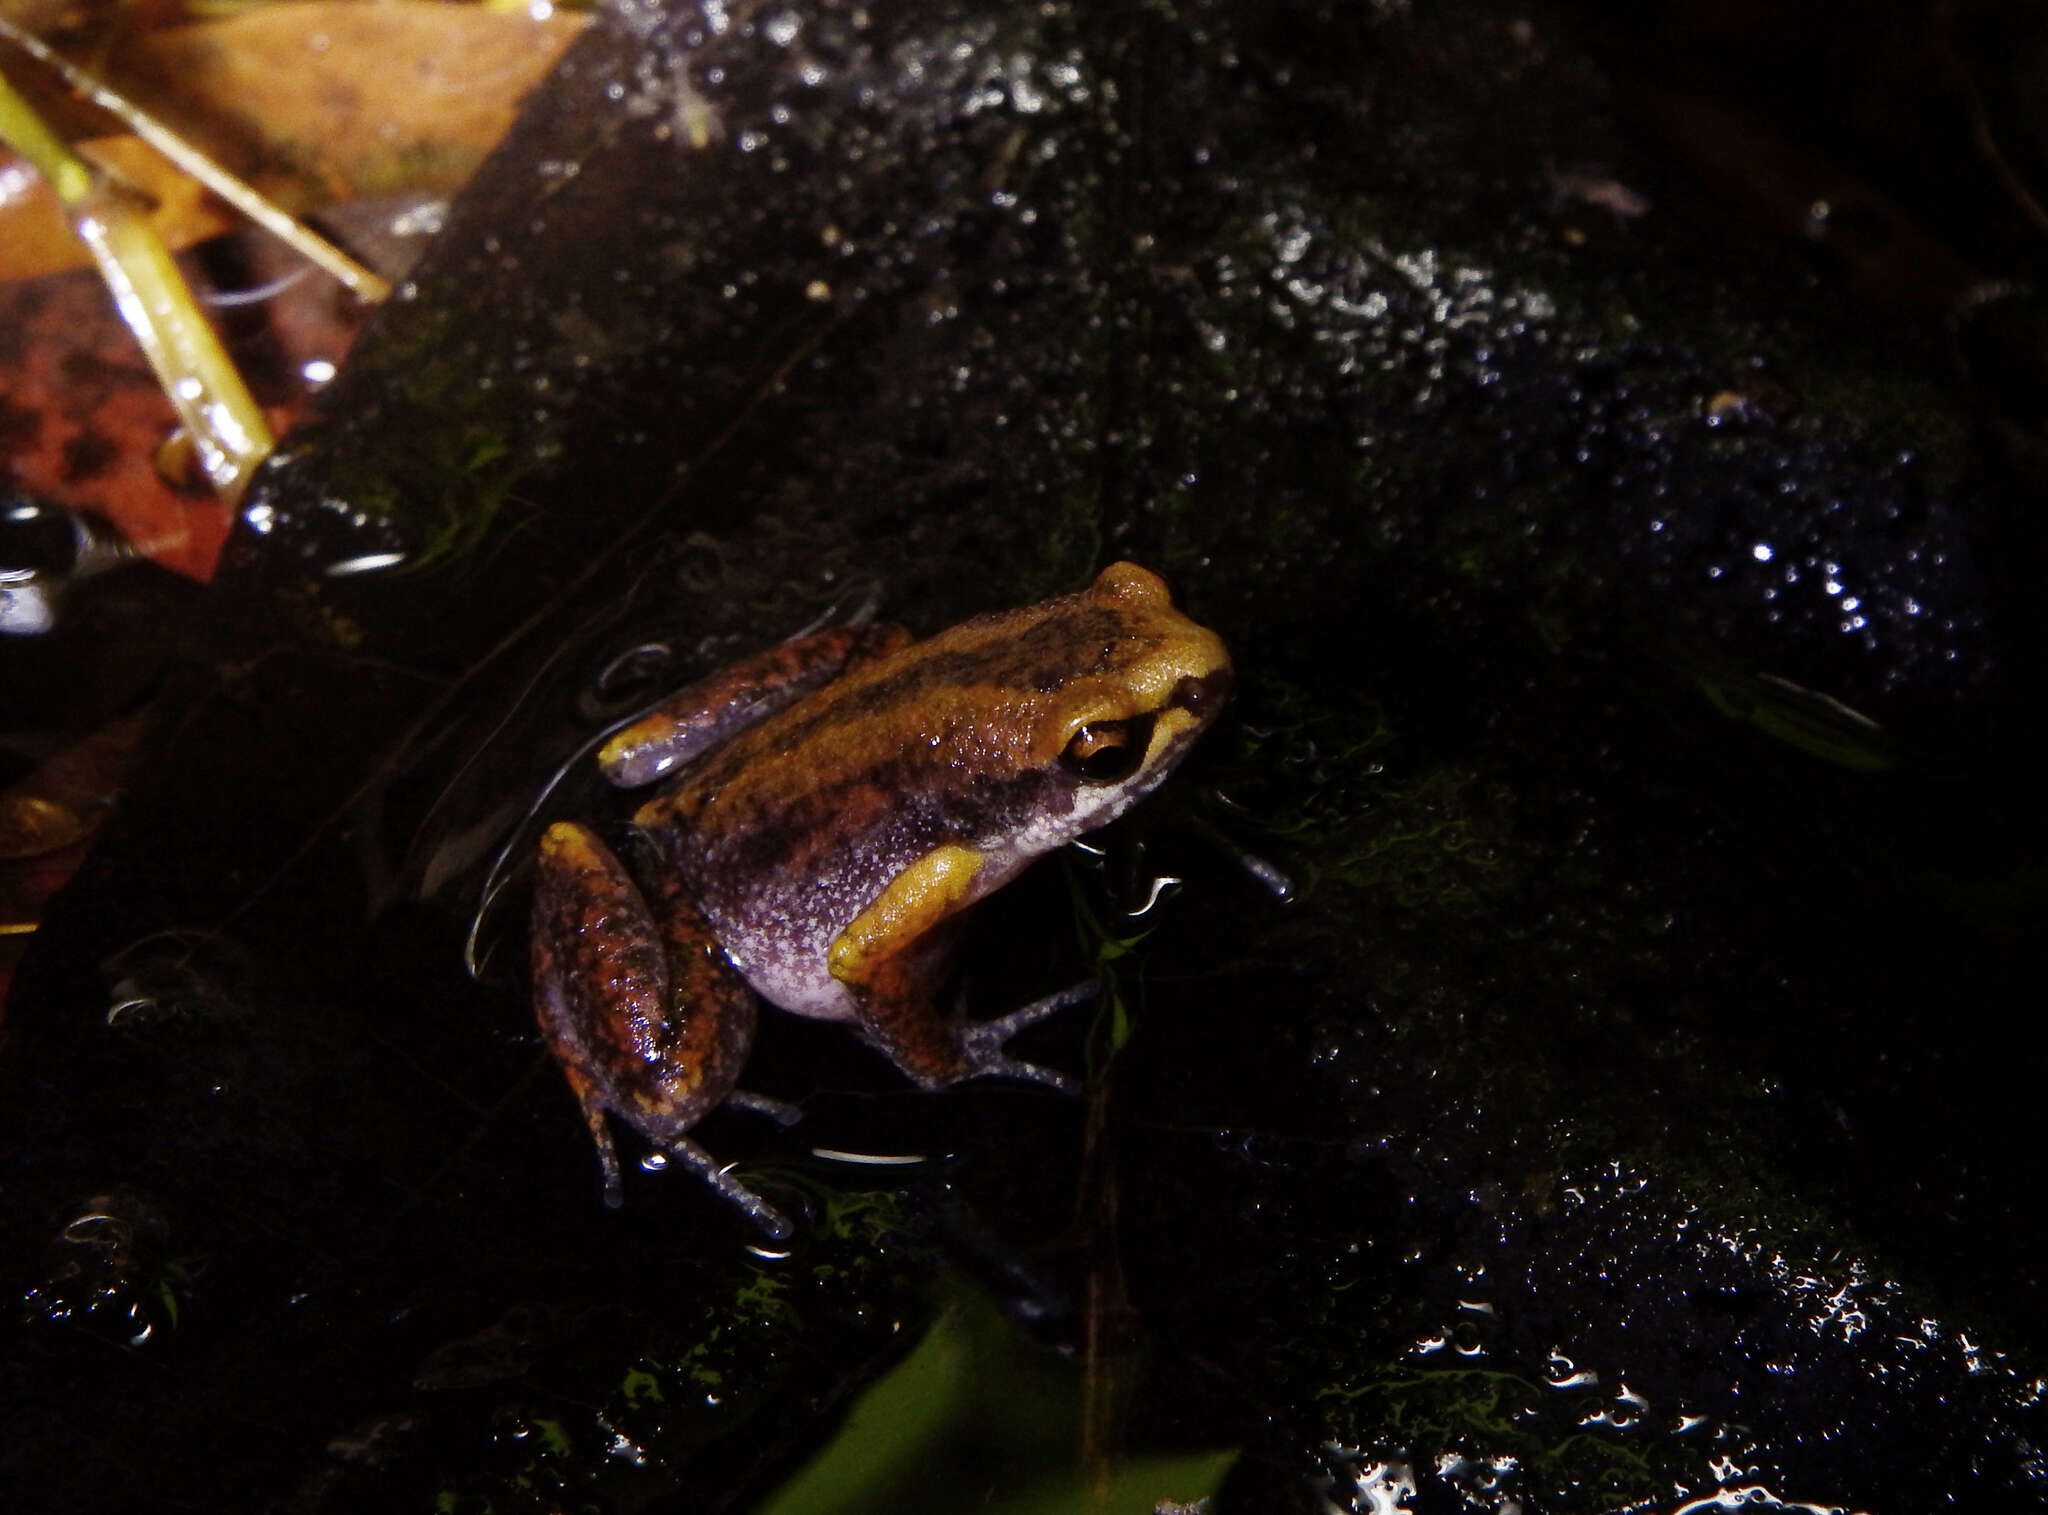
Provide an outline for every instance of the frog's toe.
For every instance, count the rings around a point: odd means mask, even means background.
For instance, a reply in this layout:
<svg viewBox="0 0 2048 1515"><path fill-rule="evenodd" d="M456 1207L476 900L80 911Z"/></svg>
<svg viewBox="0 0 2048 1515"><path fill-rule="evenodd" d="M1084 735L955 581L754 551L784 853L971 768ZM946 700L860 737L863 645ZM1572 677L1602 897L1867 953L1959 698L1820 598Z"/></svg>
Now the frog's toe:
<svg viewBox="0 0 2048 1515"><path fill-rule="evenodd" d="M1081 1089L1080 1081L1068 1074L998 1053L980 1058L974 1064L974 1077L1003 1076L1040 1084L1067 1095L1077 1095Z"/></svg>
<svg viewBox="0 0 2048 1515"><path fill-rule="evenodd" d="M802 1120L802 1108L794 1103L747 1091L735 1090L727 1095L725 1103L729 1106L750 1111L766 1116L782 1126L790 1127Z"/></svg>
<svg viewBox="0 0 2048 1515"><path fill-rule="evenodd" d="M666 1150L674 1157L691 1168L723 1197L740 1209L773 1241L787 1240L795 1231L789 1219L767 1201L732 1176L727 1166L719 1164L706 1150L686 1138L675 1138L666 1143Z"/></svg>
<svg viewBox="0 0 2048 1515"><path fill-rule="evenodd" d="M963 1026L959 1039L960 1050L973 1076L1006 1076L1043 1084L1068 1094L1079 1092L1079 1083L1071 1076L1011 1057L1004 1048L1010 1039L1024 1030L1064 1010L1097 996L1100 982L1090 979L992 1020Z"/></svg>
<svg viewBox="0 0 2048 1515"><path fill-rule="evenodd" d="M601 1165L603 1205L610 1210L620 1210L624 1202L622 1177L615 1147L600 1109L589 1123L595 1137Z"/></svg>
<svg viewBox="0 0 2048 1515"><path fill-rule="evenodd" d="M968 1028L968 1036L981 1036L997 1048L1022 1031L1066 1009L1094 998L1100 991L1100 981L1090 978L992 1020L974 1024Z"/></svg>

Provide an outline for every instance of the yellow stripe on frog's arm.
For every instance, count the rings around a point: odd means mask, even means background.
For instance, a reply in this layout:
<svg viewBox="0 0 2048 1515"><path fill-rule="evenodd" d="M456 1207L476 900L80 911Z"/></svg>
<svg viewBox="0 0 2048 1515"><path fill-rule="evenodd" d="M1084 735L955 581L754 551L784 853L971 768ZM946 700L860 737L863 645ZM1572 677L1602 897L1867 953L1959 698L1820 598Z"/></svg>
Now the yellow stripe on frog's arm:
<svg viewBox="0 0 2048 1515"><path fill-rule="evenodd" d="M985 862L981 853L953 844L938 847L900 872L884 889L877 899L844 929L829 949L828 967L835 980L857 984L869 977L876 963L887 959L973 900L973 886Z"/></svg>

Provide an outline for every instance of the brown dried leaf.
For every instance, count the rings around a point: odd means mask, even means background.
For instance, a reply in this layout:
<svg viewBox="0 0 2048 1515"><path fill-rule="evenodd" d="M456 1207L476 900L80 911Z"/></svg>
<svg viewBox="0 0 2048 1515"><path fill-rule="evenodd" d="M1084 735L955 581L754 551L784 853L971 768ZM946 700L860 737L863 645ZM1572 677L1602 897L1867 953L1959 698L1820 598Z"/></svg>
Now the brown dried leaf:
<svg viewBox="0 0 2048 1515"><path fill-rule="evenodd" d="M28 278L89 264L90 260L70 230L60 205L49 186L18 160L0 157L0 280ZM96 139L75 144L80 155L110 171L116 179L146 194L155 204L150 220L167 244L178 249L228 229L233 224L228 215L198 186L131 135Z"/></svg>
<svg viewBox="0 0 2048 1515"><path fill-rule="evenodd" d="M0 286L0 329L10 340L0 344L0 434L8 443L0 464L0 483L38 498L95 510L114 522L138 552L191 577L207 578L228 528L230 512L206 492L182 495L170 489L153 466L153 455L175 422L175 414L96 275L82 272Z"/></svg>
<svg viewBox="0 0 2048 1515"><path fill-rule="evenodd" d="M583 18L558 12L538 21L529 14L411 0L365 5L342 0L268 4L234 17L136 34L111 55L109 79L296 212L354 195L456 190L509 126L517 104L585 24Z"/></svg>
<svg viewBox="0 0 2048 1515"><path fill-rule="evenodd" d="M459 187L507 128L519 101L585 24L581 17L559 13L538 21L528 14L414 0L364 5L342 0L287 0L223 19L132 33L95 73L295 214L361 195L452 191ZM87 265L46 188L20 164L0 155L0 281ZM108 137L80 147L156 199L158 231L175 250L229 226L232 215L131 137Z"/></svg>

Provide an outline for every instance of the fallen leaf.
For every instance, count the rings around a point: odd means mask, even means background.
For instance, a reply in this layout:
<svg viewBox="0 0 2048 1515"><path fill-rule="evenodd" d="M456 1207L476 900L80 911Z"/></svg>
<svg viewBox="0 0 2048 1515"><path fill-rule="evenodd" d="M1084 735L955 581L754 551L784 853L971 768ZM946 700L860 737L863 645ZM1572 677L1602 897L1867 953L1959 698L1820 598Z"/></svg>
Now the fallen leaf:
<svg viewBox="0 0 2048 1515"><path fill-rule="evenodd" d="M287 0L223 19L132 34L107 59L109 80L295 213L358 195L454 190L463 184L509 126L518 103L586 24L583 17L404 0L368 5L339 0Z"/></svg>
<svg viewBox="0 0 2048 1515"><path fill-rule="evenodd" d="M582 16L503 11L418 0L365 5L328 0L285 1L221 19L130 32L92 72L295 215L362 195L449 193L460 187L510 124L519 101L585 24ZM79 150L155 200L157 232L176 251L237 224L233 214L133 136L113 134L78 143ZM89 265L47 187L24 163L0 153L0 281Z"/></svg>
<svg viewBox="0 0 2048 1515"><path fill-rule="evenodd" d="M154 202L150 220L166 244L177 250L230 229L235 221L197 183L176 170L134 136L114 136L75 143L79 155L108 170L119 181L138 190ZM0 281L28 278L91 264L88 255L72 233L53 190L20 159L0 159Z"/></svg>
<svg viewBox="0 0 2048 1515"><path fill-rule="evenodd" d="M230 522L229 511L206 490L172 491L155 469L153 457L175 423L175 413L129 333L115 317L108 294L96 275L79 272L20 282L0 288L0 434L5 483L37 498L99 512L142 554L194 578L208 577Z"/></svg>

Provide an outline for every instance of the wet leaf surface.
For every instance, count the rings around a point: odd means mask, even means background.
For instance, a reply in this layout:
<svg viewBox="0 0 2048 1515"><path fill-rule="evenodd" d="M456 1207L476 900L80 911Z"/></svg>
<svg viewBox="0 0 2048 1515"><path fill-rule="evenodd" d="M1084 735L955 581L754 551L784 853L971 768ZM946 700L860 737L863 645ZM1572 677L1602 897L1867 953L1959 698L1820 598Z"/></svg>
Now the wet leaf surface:
<svg viewBox="0 0 2048 1515"><path fill-rule="evenodd" d="M584 18L566 10L538 17L526 11L431 3L354 4L309 0L305 3L262 4L213 21L137 33L109 59L109 71L202 141L226 144L222 156L293 209L304 210L331 200L458 188L503 134L520 99L583 28Z"/></svg>
<svg viewBox="0 0 2048 1515"><path fill-rule="evenodd" d="M538 18L525 12L408 0L373 5L286 0L174 26L113 26L111 44L67 49L101 79L294 214L365 196L447 193L460 187L509 125L518 102L582 28L583 18L567 11ZM0 178L0 281L85 265L51 196L10 159ZM175 250L231 227L223 211L132 136L119 136L107 142L102 153L133 185L159 200L158 228ZM27 75L35 72L9 49L5 61Z"/></svg>
<svg viewBox="0 0 2048 1515"><path fill-rule="evenodd" d="M751 1508L818 1447L964 1278L1055 1349L1111 1344L1114 1439L1136 1457L1240 1448L1216 1510L2011 1509L2041 1504L2044 1324L2032 1159L2043 825L2028 452L1978 424L1936 329L1887 324L1772 255L1627 134L1569 29L1527 9L1258 7L914 6L741 13L621 9L580 41L253 496L124 809L23 966L1 1068L6 1194L8 1477L70 1506ZM748 1252L744 1224L680 1173L630 1173L624 1212L600 1213L588 1144L525 1007L521 837L554 813L625 814L573 758L611 715L872 591L921 631L1072 585L1111 554L1146 561L1233 647L1235 711L1098 863L1051 864L992 902L968 963L971 1003L990 1014L1112 961L1130 1035L1094 1104L993 1085L922 1097L833 1029L770 1015L747 1084L805 1105L793 1134L718 1114L697 1134L805 1224L790 1256ZM1285 906L1176 818L1268 852L1301 886ZM1076 1069L1111 1031L1074 1022L1041 1029L1030 1056ZM1563 164L1634 195L1556 196ZM856 1170L811 1148L921 1158ZM1014 1492L965 1478L954 1507Z"/></svg>
<svg viewBox="0 0 2048 1515"><path fill-rule="evenodd" d="M182 492L167 484L154 460L175 423L175 414L96 276L81 274L12 285L0 291L10 340L0 367L0 416L8 434L7 481L27 494L95 510L117 524L138 553L197 578L208 576L229 528L230 516L202 487Z"/></svg>
<svg viewBox="0 0 2048 1515"><path fill-rule="evenodd" d="M82 155L155 201L151 221L166 244L177 250L232 229L233 223L220 207L210 204L201 186L177 172L134 137L108 137L78 144ZM0 257L0 280L33 278L65 269L90 267L90 260L72 232L53 193L18 160L9 160L1 171L9 187L0 206L0 235L5 235L5 255Z"/></svg>

